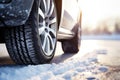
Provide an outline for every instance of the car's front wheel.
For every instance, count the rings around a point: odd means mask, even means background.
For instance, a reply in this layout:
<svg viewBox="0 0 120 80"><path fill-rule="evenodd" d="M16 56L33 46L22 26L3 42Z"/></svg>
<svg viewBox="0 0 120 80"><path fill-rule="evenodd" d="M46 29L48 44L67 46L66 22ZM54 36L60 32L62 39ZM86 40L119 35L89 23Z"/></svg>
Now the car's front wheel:
<svg viewBox="0 0 120 80"><path fill-rule="evenodd" d="M16 27L11 27L6 29L5 32L6 47L7 47L10 57L16 62L14 63L21 64L35 64L46 63L50 61L53 58L56 46L57 38L56 39L57 29L57 19L55 7L53 0L41 0L38 2L39 0L35 0L33 5L32 10L29 17L27 21L24 25Z"/></svg>

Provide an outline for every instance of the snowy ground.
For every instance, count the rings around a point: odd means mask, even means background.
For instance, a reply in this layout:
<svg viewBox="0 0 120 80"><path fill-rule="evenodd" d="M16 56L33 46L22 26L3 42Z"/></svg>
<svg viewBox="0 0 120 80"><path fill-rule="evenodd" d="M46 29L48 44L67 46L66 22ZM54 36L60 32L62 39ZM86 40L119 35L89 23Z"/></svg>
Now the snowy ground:
<svg viewBox="0 0 120 80"><path fill-rule="evenodd" d="M57 64L55 63L40 65L35 65L37 66L31 65L27 66L23 66L17 65L19 66L14 65L10 65L2 66L0 68L0 80L87 80L85 79L90 80L96 80L101 79L96 75L105 73L110 69L106 66L102 66L98 64L97 63L97 59L95 54L93 55L94 57L90 56L92 57L87 57L87 56L82 59L81 60L77 58L75 59L71 59L68 61L67 61L60 63Z"/></svg>
<svg viewBox="0 0 120 80"><path fill-rule="evenodd" d="M0 80L120 80L120 59L120 55L118 55L120 51L120 44L119 46L120 42L119 40L82 40L82 44L80 52L74 55L71 54L67 54L63 53L59 42L58 44L55 57L54 58L51 62L50 64L36 65L31 65L25 66L16 65L12 62L8 56L7 53L3 47L0 48L4 50L2 50L1 49L0 54L4 56L2 57L0 57ZM0 45L0 46L4 46L5 45ZM5 64L5 65L2 64L6 63ZM5 52L6 54L4 54ZM7 58L6 56L7 55Z"/></svg>

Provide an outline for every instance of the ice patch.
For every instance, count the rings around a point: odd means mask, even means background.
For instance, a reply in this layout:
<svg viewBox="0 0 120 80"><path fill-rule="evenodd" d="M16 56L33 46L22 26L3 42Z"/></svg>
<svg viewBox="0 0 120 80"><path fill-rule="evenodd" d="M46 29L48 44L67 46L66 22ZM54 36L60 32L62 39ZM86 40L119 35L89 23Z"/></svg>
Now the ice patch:
<svg viewBox="0 0 120 80"><path fill-rule="evenodd" d="M96 53L99 54L107 54L107 50L96 50Z"/></svg>
<svg viewBox="0 0 120 80"><path fill-rule="evenodd" d="M102 72L107 72L108 70L108 68L104 66L103 66L98 69Z"/></svg>
<svg viewBox="0 0 120 80"><path fill-rule="evenodd" d="M97 78L93 77L88 77L87 80L95 80Z"/></svg>

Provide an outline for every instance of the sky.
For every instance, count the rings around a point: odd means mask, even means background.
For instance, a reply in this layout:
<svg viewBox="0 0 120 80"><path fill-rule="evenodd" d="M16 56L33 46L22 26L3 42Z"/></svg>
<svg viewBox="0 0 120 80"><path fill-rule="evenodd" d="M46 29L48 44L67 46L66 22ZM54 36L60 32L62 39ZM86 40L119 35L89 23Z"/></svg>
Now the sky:
<svg viewBox="0 0 120 80"><path fill-rule="evenodd" d="M83 13L82 20L83 25L86 24L88 24L94 27L99 21L104 19L108 17L116 16L120 16L120 0L79 0L79 4L81 8Z"/></svg>

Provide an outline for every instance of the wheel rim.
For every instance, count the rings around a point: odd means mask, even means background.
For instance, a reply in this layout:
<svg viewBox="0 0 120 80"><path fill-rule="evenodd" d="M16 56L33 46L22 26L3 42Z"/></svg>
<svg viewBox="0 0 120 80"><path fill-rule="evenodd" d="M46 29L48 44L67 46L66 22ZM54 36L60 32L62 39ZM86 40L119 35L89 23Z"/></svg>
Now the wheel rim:
<svg viewBox="0 0 120 80"><path fill-rule="evenodd" d="M39 33L41 42L42 50L44 51L45 55L49 56L52 55L54 50L56 46L56 38L57 26L57 22L55 8L53 0L41 0L39 10Z"/></svg>

